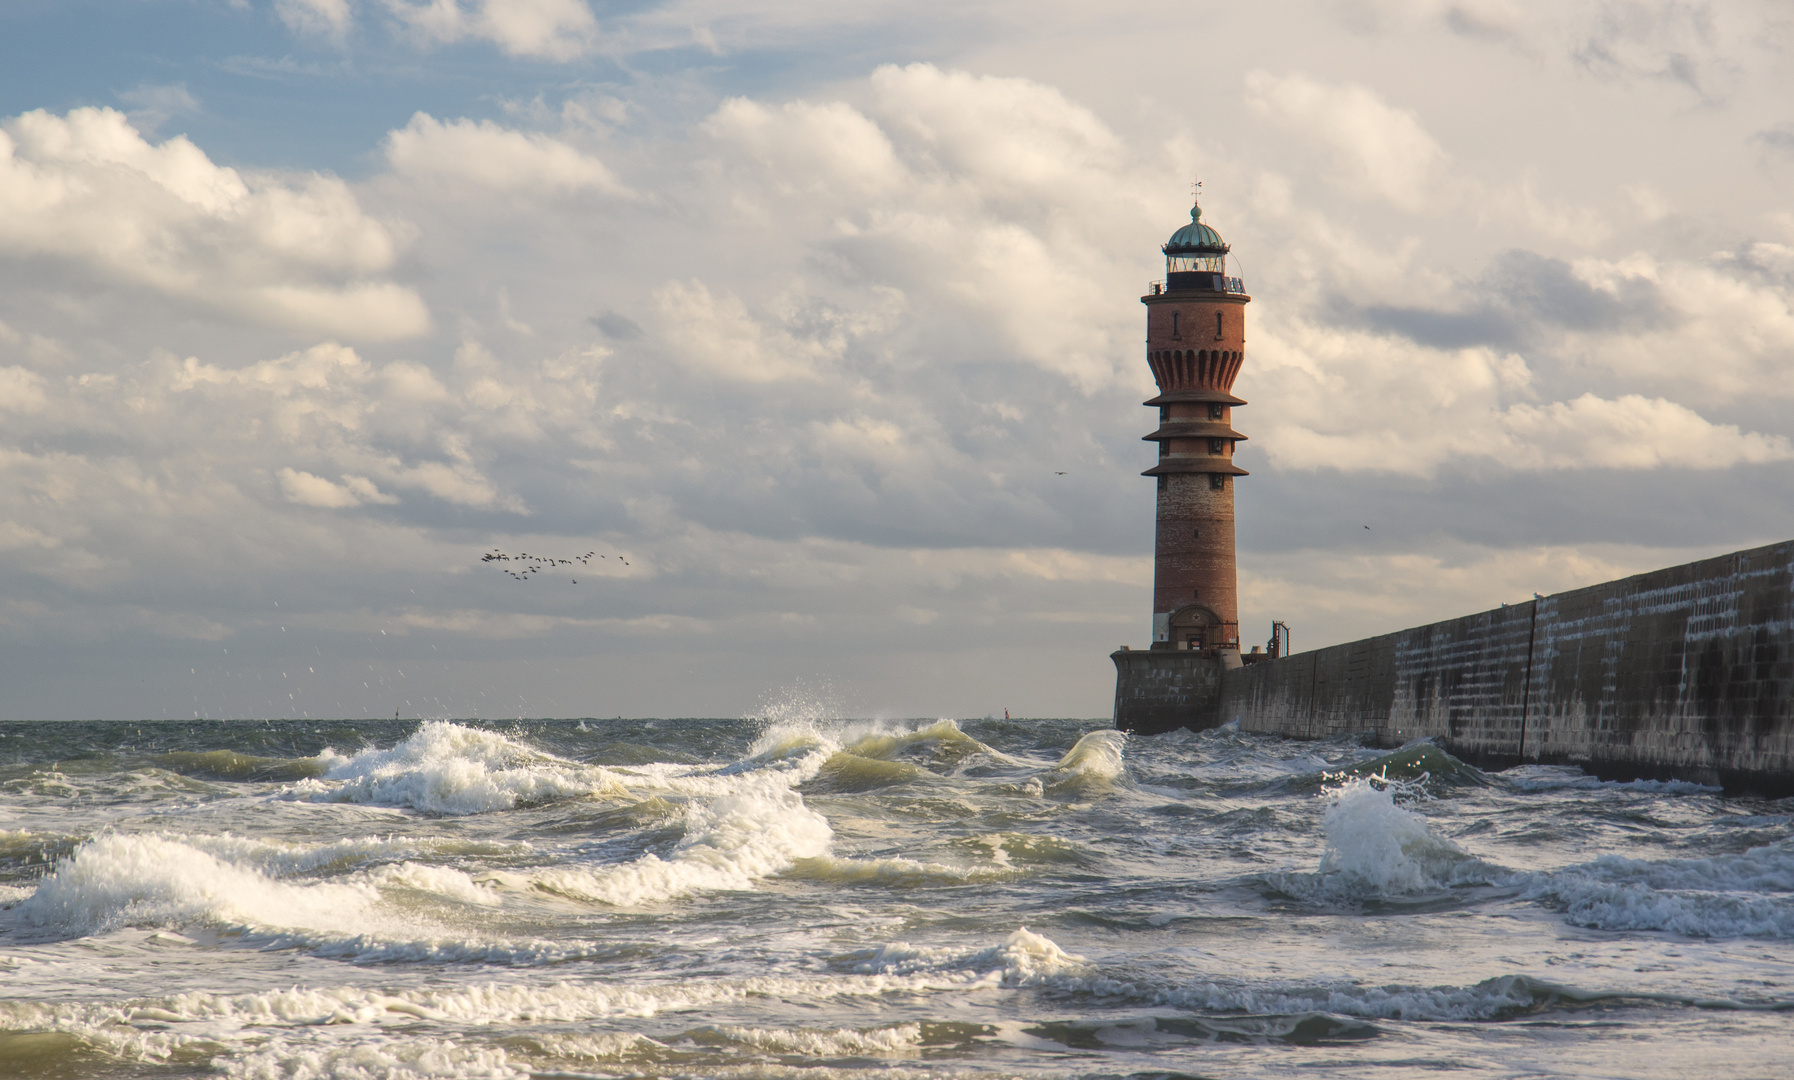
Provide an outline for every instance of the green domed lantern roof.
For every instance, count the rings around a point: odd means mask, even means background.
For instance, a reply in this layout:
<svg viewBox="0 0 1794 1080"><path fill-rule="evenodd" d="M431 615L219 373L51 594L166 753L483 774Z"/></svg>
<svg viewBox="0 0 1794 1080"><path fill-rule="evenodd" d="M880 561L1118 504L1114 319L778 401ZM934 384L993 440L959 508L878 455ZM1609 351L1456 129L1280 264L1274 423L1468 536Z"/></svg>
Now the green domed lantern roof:
<svg viewBox="0 0 1794 1080"><path fill-rule="evenodd" d="M1230 249L1218 233L1209 226L1202 223L1200 208L1198 204L1191 209L1191 223L1178 229L1161 249L1166 256L1224 256Z"/></svg>

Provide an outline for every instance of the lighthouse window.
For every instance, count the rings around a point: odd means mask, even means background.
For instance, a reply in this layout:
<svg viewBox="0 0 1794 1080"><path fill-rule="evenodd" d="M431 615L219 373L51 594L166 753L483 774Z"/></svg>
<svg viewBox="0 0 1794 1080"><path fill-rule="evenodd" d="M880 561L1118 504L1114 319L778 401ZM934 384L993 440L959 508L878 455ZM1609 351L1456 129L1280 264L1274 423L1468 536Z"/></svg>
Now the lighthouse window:
<svg viewBox="0 0 1794 1080"><path fill-rule="evenodd" d="M1200 589L1192 589L1192 600L1200 600Z"/></svg>
<svg viewBox="0 0 1794 1080"><path fill-rule="evenodd" d="M1222 313L1216 311L1215 320L1215 335L1216 339L1220 339L1223 335L1222 326Z"/></svg>
<svg viewBox="0 0 1794 1080"><path fill-rule="evenodd" d="M1162 439L1159 443L1159 457L1168 456L1170 452L1169 439Z"/></svg>
<svg viewBox="0 0 1794 1080"><path fill-rule="evenodd" d="M1224 490L1226 487L1226 478L1225 474L1218 474L1211 474L1210 484L1212 490Z"/></svg>
<svg viewBox="0 0 1794 1080"><path fill-rule="evenodd" d="M1162 475L1157 478L1157 489L1161 494L1167 490L1167 477Z"/></svg>
<svg viewBox="0 0 1794 1080"><path fill-rule="evenodd" d="M1224 419L1224 406L1219 403L1211 403L1209 407L1209 419L1215 421L1219 421Z"/></svg>
<svg viewBox="0 0 1794 1080"><path fill-rule="evenodd" d="M1171 337L1176 338L1180 337L1179 328L1179 313L1173 311L1172 316L1172 324Z"/></svg>
<svg viewBox="0 0 1794 1080"><path fill-rule="evenodd" d="M1200 539L1201 535L1200 529L1195 529L1197 530L1193 530L1193 539Z"/></svg>
<svg viewBox="0 0 1794 1080"><path fill-rule="evenodd" d="M1218 455L1223 453L1224 445L1224 440L1219 438L1211 438L1209 441L1209 450L1210 454Z"/></svg>

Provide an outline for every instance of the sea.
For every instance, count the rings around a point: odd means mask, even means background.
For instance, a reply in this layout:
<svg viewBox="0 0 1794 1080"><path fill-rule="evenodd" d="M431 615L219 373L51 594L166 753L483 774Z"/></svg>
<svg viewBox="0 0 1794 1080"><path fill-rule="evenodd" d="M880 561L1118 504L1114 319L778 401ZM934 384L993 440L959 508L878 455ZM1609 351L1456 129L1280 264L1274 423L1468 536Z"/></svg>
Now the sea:
<svg viewBox="0 0 1794 1080"><path fill-rule="evenodd" d="M226 1076L273 1080L574 1077L876 1078L967 1077L1794 1077L1794 801L1736 797L1692 783L1606 782L1562 766L1482 772L1423 742L1391 752L1350 741L1297 742L1230 729L1131 738L1096 720L852 720L792 707L741 719L0 723L0 1076L49 1078Z"/></svg>

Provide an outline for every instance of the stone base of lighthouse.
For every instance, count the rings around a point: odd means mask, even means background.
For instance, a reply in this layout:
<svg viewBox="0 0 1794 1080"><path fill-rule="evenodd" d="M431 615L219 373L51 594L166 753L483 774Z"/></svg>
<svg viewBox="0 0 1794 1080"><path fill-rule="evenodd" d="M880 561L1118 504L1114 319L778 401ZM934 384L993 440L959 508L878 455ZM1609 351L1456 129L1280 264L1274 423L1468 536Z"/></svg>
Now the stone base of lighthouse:
<svg viewBox="0 0 1794 1080"><path fill-rule="evenodd" d="M1223 671L1241 666L1237 650L1209 656L1201 652L1162 650L1133 650L1125 648L1110 654L1117 668L1114 720L1116 728L1142 735L1156 735L1184 728L1200 730L1220 725L1219 708Z"/></svg>

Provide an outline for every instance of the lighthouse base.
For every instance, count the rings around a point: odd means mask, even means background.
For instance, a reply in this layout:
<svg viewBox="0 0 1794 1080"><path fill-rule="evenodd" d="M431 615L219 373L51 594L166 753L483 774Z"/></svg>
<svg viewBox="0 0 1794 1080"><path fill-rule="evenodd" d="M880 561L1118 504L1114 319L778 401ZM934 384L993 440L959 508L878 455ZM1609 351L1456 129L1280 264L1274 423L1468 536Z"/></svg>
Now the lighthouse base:
<svg viewBox="0 0 1794 1080"><path fill-rule="evenodd" d="M1143 650L1123 649L1110 654L1117 668L1114 720L1116 728L1142 735L1160 734L1184 728L1201 729L1218 726L1222 675L1226 666L1221 658L1199 652L1163 649Z"/></svg>

